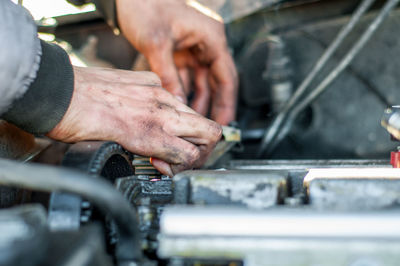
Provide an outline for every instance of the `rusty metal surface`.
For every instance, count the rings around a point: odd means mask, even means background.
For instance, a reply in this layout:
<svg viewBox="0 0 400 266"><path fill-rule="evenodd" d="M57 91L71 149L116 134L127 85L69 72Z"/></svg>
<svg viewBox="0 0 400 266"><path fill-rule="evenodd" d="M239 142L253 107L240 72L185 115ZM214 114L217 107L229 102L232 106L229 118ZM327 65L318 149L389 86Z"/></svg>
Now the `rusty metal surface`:
<svg viewBox="0 0 400 266"><path fill-rule="evenodd" d="M175 203L180 204L215 205L236 205L243 206L254 209L262 209L271 207L281 203L287 194L287 177L285 172L259 171L255 170L251 171L215 171L199 170L197 171L186 171L177 175L173 178L175 187L174 192L174 199Z"/></svg>
<svg viewBox="0 0 400 266"><path fill-rule="evenodd" d="M369 210L391 208L397 208L400 204L400 170L391 168L339 169L312 169L304 180L304 185L307 191L310 204L313 208L324 210Z"/></svg>
<svg viewBox="0 0 400 266"><path fill-rule="evenodd" d="M126 199L133 204L141 204L144 198L148 198L151 203L157 204L164 203L164 204L172 202L172 186L173 186L171 178L165 176L159 179L155 180L150 177L146 175L133 175L135 176L126 177L117 179L115 183L117 190L121 191Z"/></svg>
<svg viewBox="0 0 400 266"><path fill-rule="evenodd" d="M162 211L164 205L171 203L173 198L173 188L172 179L168 177L160 175L157 180L154 176L142 175L136 175L117 179L115 183L116 189L122 193L129 203L131 203L137 209L140 223L140 231L142 242L142 247L149 251L157 249L158 244L157 240L159 216ZM146 159L143 157L135 157L139 159L133 161L140 162L140 159Z"/></svg>

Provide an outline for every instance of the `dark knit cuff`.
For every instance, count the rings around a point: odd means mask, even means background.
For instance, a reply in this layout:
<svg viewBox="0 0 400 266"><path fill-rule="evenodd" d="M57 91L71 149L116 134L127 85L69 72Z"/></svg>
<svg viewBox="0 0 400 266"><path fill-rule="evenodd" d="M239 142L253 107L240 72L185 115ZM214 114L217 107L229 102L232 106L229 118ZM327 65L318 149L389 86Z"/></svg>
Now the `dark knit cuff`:
<svg viewBox="0 0 400 266"><path fill-rule="evenodd" d="M74 79L72 66L66 52L59 46L41 41L42 51L40 66L36 78L27 91L22 97L14 101L11 107L2 117L5 120L28 132L38 135L48 133L60 122L68 108L71 100L74 87Z"/></svg>

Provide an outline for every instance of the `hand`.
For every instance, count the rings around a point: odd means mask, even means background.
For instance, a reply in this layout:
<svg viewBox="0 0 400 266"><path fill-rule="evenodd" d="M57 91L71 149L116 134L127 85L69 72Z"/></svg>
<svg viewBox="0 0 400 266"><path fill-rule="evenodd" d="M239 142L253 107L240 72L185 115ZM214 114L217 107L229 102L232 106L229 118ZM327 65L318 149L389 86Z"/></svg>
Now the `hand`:
<svg viewBox="0 0 400 266"><path fill-rule="evenodd" d="M211 112L211 118L221 124L227 124L235 119L235 115L237 92L237 74L234 63L227 46L223 23L204 15L181 0L149 0L145 1L137 0L116 0L118 19L121 30L134 47L146 57L153 71L160 76L163 87L181 99L185 104L194 84L194 96L191 106L194 110L203 115L207 115L210 107L210 100L212 101Z"/></svg>
<svg viewBox="0 0 400 266"><path fill-rule="evenodd" d="M168 92L161 88L160 79L152 72L137 72L96 68L86 68L74 67L75 87L70 105L62 120L53 130L48 133L48 137L66 142L76 142L86 140L108 140L116 142L135 154L154 157L153 164L161 173L171 176L180 171L201 166L205 161L221 136L222 132L221 127L216 123L201 116L179 101Z"/></svg>

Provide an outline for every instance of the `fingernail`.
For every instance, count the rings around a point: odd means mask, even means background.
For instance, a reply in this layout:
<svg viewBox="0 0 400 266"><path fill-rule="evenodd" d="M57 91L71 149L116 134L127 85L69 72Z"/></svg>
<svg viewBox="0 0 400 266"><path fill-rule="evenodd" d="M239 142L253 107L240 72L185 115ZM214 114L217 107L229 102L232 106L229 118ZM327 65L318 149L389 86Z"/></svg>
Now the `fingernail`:
<svg viewBox="0 0 400 266"><path fill-rule="evenodd" d="M174 175L173 170L172 172L172 167L169 165L170 166L166 167L166 171L168 172L168 176L172 178Z"/></svg>
<svg viewBox="0 0 400 266"><path fill-rule="evenodd" d="M175 96L180 102L185 103L185 99L183 97L179 96Z"/></svg>

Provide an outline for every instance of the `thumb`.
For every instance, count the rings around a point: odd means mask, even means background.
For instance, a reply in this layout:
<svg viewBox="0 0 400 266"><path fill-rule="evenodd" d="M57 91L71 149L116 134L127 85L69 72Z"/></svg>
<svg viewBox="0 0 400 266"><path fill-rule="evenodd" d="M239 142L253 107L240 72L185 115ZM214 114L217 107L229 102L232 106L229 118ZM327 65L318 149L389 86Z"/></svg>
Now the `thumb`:
<svg viewBox="0 0 400 266"><path fill-rule="evenodd" d="M151 164L160 172L165 175L172 177L174 176L173 172L171 168L170 164L162 160L155 158L151 157L150 160Z"/></svg>
<svg viewBox="0 0 400 266"><path fill-rule="evenodd" d="M187 102L186 95L185 95L183 86L173 59L173 54L172 49L162 48L164 49L154 49L157 51L151 51L147 57L151 68L153 72L154 72L160 77L162 85L165 89L177 97L181 101L186 104Z"/></svg>

